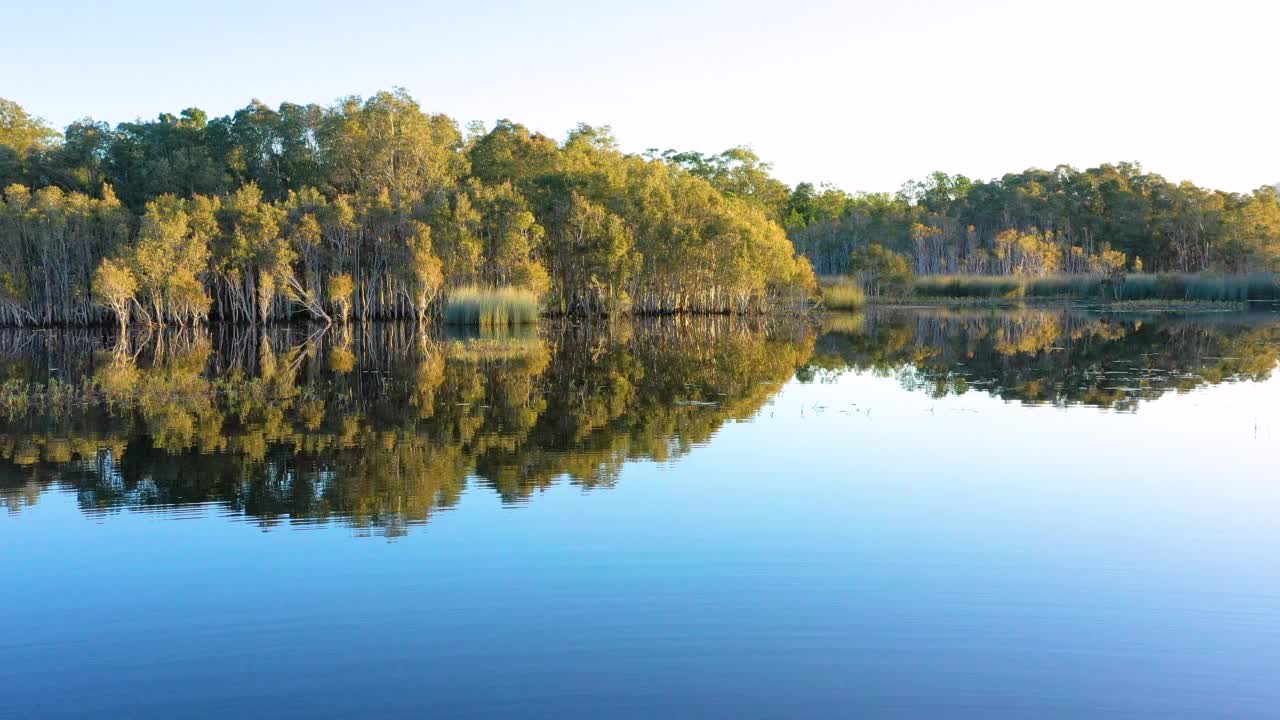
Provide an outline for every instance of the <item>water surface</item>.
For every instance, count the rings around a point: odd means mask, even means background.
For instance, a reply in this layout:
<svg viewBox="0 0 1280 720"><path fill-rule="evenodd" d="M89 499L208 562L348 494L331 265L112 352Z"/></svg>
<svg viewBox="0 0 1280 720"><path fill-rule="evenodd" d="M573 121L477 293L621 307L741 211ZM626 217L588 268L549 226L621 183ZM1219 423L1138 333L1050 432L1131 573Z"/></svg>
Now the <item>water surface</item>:
<svg viewBox="0 0 1280 720"><path fill-rule="evenodd" d="M898 309L820 322L709 320L550 326L506 336L432 336L389 325L315 334L307 329L185 331L121 339L97 332L0 333L0 540L7 580L0 585L0 717L420 716L463 717L1269 717L1280 704L1280 564L1280 488L1274 462L1280 445L1280 322L1270 313L1146 316L1031 310L992 312Z"/></svg>

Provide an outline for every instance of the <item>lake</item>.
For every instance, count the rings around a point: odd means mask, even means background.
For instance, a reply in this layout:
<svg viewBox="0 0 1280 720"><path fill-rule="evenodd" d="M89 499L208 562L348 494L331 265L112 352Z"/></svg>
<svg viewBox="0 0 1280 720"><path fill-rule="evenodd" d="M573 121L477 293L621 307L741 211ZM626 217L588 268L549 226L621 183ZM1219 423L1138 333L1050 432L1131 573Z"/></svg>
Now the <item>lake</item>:
<svg viewBox="0 0 1280 720"><path fill-rule="evenodd" d="M1274 717L1280 705L1280 472L1280 314L1265 312L1176 315L1100 314L1078 309L882 309L815 320L713 318L546 325L502 334L423 333L390 324L345 329L219 327L118 338L105 331L0 331L0 620L0 718L125 717L736 717Z"/></svg>

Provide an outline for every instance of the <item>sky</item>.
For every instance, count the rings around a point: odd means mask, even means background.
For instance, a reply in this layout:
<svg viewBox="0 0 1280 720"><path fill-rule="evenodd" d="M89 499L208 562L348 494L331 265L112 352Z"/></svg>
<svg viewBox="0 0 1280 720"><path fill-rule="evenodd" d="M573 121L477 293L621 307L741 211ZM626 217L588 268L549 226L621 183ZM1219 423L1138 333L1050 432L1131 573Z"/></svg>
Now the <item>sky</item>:
<svg viewBox="0 0 1280 720"><path fill-rule="evenodd" d="M885 191L939 169L983 180L1028 168L1135 161L1167 178L1237 192L1280 181L1280 100L1275 39L1280 23L1280 3L1273 0L942 1L928 0L817 2L662 0L625 4L558 0L472 3L225 0L199 3L72 1L22 4L6 10L6 72L0 75L0 94L59 127L84 116L115 123L198 106L214 116L229 113L256 98L274 107L283 101L329 104L340 97L403 86L424 108L466 121L508 118L559 139L580 122L611 126L625 151L655 147L712 152L748 144L787 182L828 182L850 191Z"/></svg>

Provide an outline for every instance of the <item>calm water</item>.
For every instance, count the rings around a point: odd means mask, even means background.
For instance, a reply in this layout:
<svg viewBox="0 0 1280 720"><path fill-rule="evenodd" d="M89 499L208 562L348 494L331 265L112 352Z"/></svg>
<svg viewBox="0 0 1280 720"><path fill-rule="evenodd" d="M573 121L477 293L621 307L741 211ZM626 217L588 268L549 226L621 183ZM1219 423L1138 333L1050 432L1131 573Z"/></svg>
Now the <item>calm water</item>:
<svg viewBox="0 0 1280 720"><path fill-rule="evenodd" d="M308 336L306 331L172 333L129 341L91 333L0 333L0 542L5 580L0 585L0 717L733 717L1275 717L1280 710L1280 378L1280 316L1262 313L1159 318L1050 311L969 312L896 310L806 324L711 321L549 327L509 337L423 337L394 326Z"/></svg>

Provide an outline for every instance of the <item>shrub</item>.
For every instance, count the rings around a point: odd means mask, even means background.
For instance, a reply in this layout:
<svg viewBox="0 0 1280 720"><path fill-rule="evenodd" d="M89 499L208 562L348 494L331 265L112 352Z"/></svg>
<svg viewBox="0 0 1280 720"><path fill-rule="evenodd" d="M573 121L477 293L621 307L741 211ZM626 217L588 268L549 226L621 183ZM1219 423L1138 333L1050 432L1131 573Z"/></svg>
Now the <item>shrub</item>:
<svg viewBox="0 0 1280 720"><path fill-rule="evenodd" d="M875 295L886 293L904 293L909 290L914 276L906 256L888 249L879 244L872 244L852 251L847 265L849 274L859 279L864 289Z"/></svg>

